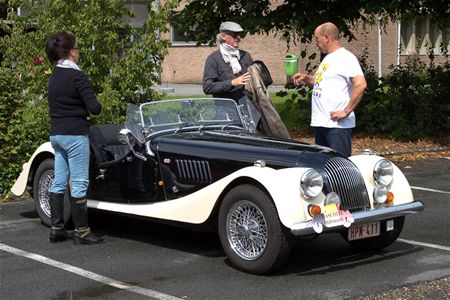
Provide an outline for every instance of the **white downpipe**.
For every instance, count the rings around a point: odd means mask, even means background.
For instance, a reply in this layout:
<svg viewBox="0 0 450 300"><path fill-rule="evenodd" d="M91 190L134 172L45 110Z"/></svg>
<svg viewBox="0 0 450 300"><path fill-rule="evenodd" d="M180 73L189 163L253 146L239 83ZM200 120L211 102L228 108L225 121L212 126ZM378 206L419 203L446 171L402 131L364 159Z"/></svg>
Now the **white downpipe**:
<svg viewBox="0 0 450 300"><path fill-rule="evenodd" d="M378 19L378 78L381 78L382 76L382 41L381 37L382 31L381 20L381 16L379 16Z"/></svg>
<svg viewBox="0 0 450 300"><path fill-rule="evenodd" d="M398 66L400 65L401 51L401 22L399 19L397 22L397 56L396 65Z"/></svg>

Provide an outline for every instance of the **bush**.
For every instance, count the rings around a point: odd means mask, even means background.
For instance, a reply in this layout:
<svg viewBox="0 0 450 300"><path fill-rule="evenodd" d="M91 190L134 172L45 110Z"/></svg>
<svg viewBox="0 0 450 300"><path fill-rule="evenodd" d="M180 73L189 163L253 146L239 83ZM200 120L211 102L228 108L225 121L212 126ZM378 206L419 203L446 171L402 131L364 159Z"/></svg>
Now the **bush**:
<svg viewBox="0 0 450 300"><path fill-rule="evenodd" d="M448 142L450 129L450 63L437 66L433 64L427 65L414 58L406 64L392 70L390 74L379 80L373 68L363 65L368 86L361 102L356 109L357 125L354 132L374 134L380 134L403 140L415 140L426 137ZM280 114L283 120L288 120L286 123L290 129L296 129L306 132L310 130L311 100L309 89L303 86L295 93L279 93L279 96L284 96L285 105L280 108Z"/></svg>
<svg viewBox="0 0 450 300"><path fill-rule="evenodd" d="M450 132L450 87L450 67L448 63L438 66L432 64L428 66L417 59L412 59L409 63L394 69L390 74L379 81L373 73L367 74L368 88L364 97L357 109L357 131L386 134L398 139L411 140L427 137L440 139Z"/></svg>
<svg viewBox="0 0 450 300"><path fill-rule="evenodd" d="M39 144L48 140L49 122L46 93L48 79L52 68L45 56L45 40L52 33L63 30L75 34L81 53L80 67L89 77L99 100L103 106L103 112L101 116L93 118L94 123L99 122L105 123L122 121L128 103L138 103L150 99L158 99L158 94L153 91L152 86L159 80L158 75L161 71L160 62L166 54L170 41L160 38L159 32L168 32L166 25L175 1L167 1L157 12L152 9L152 1L148 2L149 15L142 29L133 28L125 22L124 15L130 17L131 13L123 1L111 1L107 0L91 1L76 0L70 1L41 1L25 0L10 1L0 0L0 4L7 6L9 22L0 22L1 30L7 35L0 37L0 55L1 59L0 88L2 92L0 96L0 152L2 153L0 175L0 196L8 196L9 189L21 170L21 165L28 159ZM30 14L26 16L16 16L13 6L19 6Z"/></svg>

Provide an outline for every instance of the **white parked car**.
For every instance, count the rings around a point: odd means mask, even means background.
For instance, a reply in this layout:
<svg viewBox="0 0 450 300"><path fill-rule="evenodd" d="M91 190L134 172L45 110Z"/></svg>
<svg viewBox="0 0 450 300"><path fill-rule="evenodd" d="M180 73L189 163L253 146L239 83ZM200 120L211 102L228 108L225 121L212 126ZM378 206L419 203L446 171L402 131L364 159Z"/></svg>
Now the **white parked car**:
<svg viewBox="0 0 450 300"><path fill-rule="evenodd" d="M144 217L159 221L212 226L218 232L224 250L233 266L247 272L257 274L268 273L282 266L288 258L291 240L297 237L338 232L353 246L362 250L378 250L390 245L400 236L406 215L422 211L424 207L422 203L414 200L410 187L404 175L394 164L382 157L374 155L357 155L347 158L328 148L296 141L260 136L250 132L248 120L231 99L185 99L151 102L138 105L129 105L125 124L97 125L91 128L91 162L88 207ZM44 224L50 224L49 189L53 179L54 152L48 142L39 147L26 164L12 191L18 195L28 189L35 202L37 211ZM71 206L66 204L65 219L69 219Z"/></svg>

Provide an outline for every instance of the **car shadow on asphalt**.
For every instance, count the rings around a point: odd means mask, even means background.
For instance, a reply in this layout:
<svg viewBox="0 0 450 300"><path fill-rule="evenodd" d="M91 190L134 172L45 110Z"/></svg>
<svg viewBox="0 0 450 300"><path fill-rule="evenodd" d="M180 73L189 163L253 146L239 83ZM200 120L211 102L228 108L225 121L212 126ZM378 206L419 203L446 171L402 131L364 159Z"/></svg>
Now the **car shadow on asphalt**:
<svg viewBox="0 0 450 300"><path fill-rule="evenodd" d="M349 245L337 234L324 234L316 241L310 243L304 242L295 246L291 253L289 264L274 275L296 274L300 276L322 275L327 273L340 272L344 270L350 270L358 267L385 262L396 259L400 257L423 251L423 248L398 241L383 250L370 252L360 252Z"/></svg>
<svg viewBox="0 0 450 300"><path fill-rule="evenodd" d="M221 246L218 234L210 232L203 228L198 226L193 226L190 228L179 227L176 223L164 224L148 219L115 213L100 211L89 211L89 222L91 227L98 235L102 236L106 235L123 239L129 239L158 246L191 253L202 256L209 257L224 257L225 255Z"/></svg>
<svg viewBox="0 0 450 300"><path fill-rule="evenodd" d="M38 219L39 217L39 216L35 210L31 210L33 211L28 211L20 213L20 216L24 217L22 218L31 219Z"/></svg>
<svg viewBox="0 0 450 300"><path fill-rule="evenodd" d="M300 276L318 275L352 269L363 265L374 264L391 260L414 253L423 251L423 248L401 242L397 242L381 251L365 253L360 253L345 242L338 233L324 234L314 239L299 239L294 243L289 260L284 267L269 276L282 276L288 274L296 274ZM146 219L138 218L102 211L94 211L89 214L91 226L101 235L106 235L122 239L129 239L141 242L207 257L223 257L226 264L231 266L222 248L218 234L199 230L182 228L171 225L163 224Z"/></svg>

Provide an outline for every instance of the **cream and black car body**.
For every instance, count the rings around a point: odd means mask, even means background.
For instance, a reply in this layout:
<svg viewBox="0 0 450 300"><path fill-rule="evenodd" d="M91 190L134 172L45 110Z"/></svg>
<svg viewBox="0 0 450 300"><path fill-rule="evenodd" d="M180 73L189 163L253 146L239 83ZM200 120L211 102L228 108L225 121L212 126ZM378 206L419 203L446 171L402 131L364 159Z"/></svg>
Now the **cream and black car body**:
<svg viewBox="0 0 450 300"><path fill-rule="evenodd" d="M185 99L150 102L137 105L129 104L125 124L97 125L91 127L91 152L90 183L88 193L88 207L188 226L207 225L218 232L224 251L234 267L250 273L259 274L271 272L282 266L288 259L292 242L298 237L338 232L354 247L361 250L379 250L392 244L401 233L406 215L422 211L424 207L421 202L415 200L407 180L399 168L385 158L368 153L347 158L329 148L296 141L263 136L253 133L251 121L231 99ZM52 146L47 142L38 148L24 167L12 190L14 194L21 195L26 189L34 199L37 211L44 224L50 224L48 197L53 177L54 156ZM70 206L66 204L65 219L70 217Z"/></svg>

